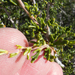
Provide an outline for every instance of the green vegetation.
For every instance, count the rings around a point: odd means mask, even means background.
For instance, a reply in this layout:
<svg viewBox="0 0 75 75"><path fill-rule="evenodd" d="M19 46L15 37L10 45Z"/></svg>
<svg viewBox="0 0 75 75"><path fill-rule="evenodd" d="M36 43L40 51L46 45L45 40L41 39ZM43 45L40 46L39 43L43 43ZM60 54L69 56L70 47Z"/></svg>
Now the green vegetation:
<svg viewBox="0 0 75 75"><path fill-rule="evenodd" d="M56 58L57 57L60 59L65 66L63 69L64 71L64 75L68 75L72 74L73 75L73 63L72 61L74 57L75 51L74 47L73 47L75 44L75 16L75 5L74 7L75 1L73 0L42 0L26 0L22 0L24 4L24 5L19 2L19 0L1 0L0 5L0 27L5 27L3 26L17 28L19 30L27 37L28 41L32 42L34 43L34 47L39 47L33 52L36 53L33 57L32 55L32 61L30 62L34 62L38 57L43 48L45 48L46 47L44 56L47 60L52 61L54 61ZM26 55L27 52L28 54L27 56L29 60L29 53L30 55L31 47L30 49L29 47L25 49L24 55ZM18 54L19 53L14 53L10 54L10 57L12 57ZM51 55L51 50L54 50L54 56ZM35 42L30 40L37 39L37 41ZM18 48L22 47L18 45L17 45ZM57 52L58 56L55 55Z"/></svg>

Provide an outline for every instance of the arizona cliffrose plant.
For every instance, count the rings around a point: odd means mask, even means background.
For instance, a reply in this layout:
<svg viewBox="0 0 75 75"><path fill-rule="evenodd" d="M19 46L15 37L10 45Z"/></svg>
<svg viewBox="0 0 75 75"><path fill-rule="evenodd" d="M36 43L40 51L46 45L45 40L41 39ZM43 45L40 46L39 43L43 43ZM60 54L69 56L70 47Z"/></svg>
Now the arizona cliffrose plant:
<svg viewBox="0 0 75 75"><path fill-rule="evenodd" d="M33 46L31 47L25 47L19 44L15 44L15 45L17 49L21 49L21 51L9 53L8 50L7 48L7 50L0 48L0 55L9 54L10 59L16 56L20 53L23 52L23 55L27 56L27 59L30 59L30 55L31 51L34 50L34 54L31 58L32 58L31 62L33 63L34 62L37 60L41 52L44 51L44 58L45 58L49 61L54 61L60 64L64 70L65 75L69 75L73 71L72 66L71 68L71 72L66 66L70 63L69 67L73 65L69 62L73 59L73 56L75 52L73 48L73 47L75 44L75 34L73 30L72 26L71 20L74 22L74 18L73 18L70 20L69 17L71 18L71 15L73 16L73 14L72 14L70 15L66 12L64 11L68 11L68 12L72 10L66 10L68 4L73 3L75 2L68 0L59 1L61 0L54 1L56 0L29 0L31 1L25 0L2 0L0 3L0 11L1 9L0 18L0 27L12 27L17 29L21 31L27 38L28 42L33 43ZM66 24L68 21L70 21L70 25L69 23L69 25ZM54 53L54 55L51 55L52 50ZM75 26L74 25L73 23L73 27ZM72 4L71 7L73 6ZM37 41L32 41L35 40ZM63 15L64 17L62 17ZM65 19L63 18L65 17ZM65 49L66 47L66 51ZM72 47L72 51L71 49ZM67 22L66 21L67 19ZM66 55L68 56L65 56Z"/></svg>

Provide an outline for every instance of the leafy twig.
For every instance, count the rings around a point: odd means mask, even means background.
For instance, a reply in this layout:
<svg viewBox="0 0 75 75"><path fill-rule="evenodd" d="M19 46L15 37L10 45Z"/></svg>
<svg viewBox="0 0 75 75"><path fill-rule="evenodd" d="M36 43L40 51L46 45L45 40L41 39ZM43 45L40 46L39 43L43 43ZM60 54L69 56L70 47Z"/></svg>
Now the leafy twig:
<svg viewBox="0 0 75 75"><path fill-rule="evenodd" d="M33 18L35 17L31 15L30 14L27 9L26 9L24 4L23 4L22 0L17 0L19 3L22 9L23 7L24 10L31 19L38 25L39 24L36 19L37 18Z"/></svg>

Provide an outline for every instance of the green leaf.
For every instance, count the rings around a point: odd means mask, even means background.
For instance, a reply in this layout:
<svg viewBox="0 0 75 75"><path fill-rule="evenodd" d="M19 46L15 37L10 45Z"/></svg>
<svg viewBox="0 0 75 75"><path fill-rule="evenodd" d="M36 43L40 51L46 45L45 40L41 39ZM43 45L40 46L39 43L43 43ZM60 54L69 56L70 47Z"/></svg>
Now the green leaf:
<svg viewBox="0 0 75 75"><path fill-rule="evenodd" d="M37 50L37 53L30 58L32 58L31 63L32 63L36 60L37 60L38 57L40 53L40 49L38 52Z"/></svg>
<svg viewBox="0 0 75 75"><path fill-rule="evenodd" d="M15 5L19 4L18 3L17 0L10 0L11 3Z"/></svg>
<svg viewBox="0 0 75 75"><path fill-rule="evenodd" d="M55 34L51 34L50 36L49 34L49 40L52 44L54 42L54 38L53 35Z"/></svg>
<svg viewBox="0 0 75 75"><path fill-rule="evenodd" d="M52 59L50 58L51 54L51 52L50 47L46 49L45 50L44 57L48 60Z"/></svg>
<svg viewBox="0 0 75 75"><path fill-rule="evenodd" d="M27 56L28 61L29 60L30 52L31 52L31 48L29 48Z"/></svg>
<svg viewBox="0 0 75 75"><path fill-rule="evenodd" d="M36 28L36 26L30 25L29 24L29 28Z"/></svg>
<svg viewBox="0 0 75 75"><path fill-rule="evenodd" d="M10 57L14 57L19 54L19 50L17 53L11 53L9 57L12 58Z"/></svg>
<svg viewBox="0 0 75 75"><path fill-rule="evenodd" d="M17 49L21 49L25 48L25 47L18 45L16 45Z"/></svg>
<svg viewBox="0 0 75 75"><path fill-rule="evenodd" d="M5 53L0 53L0 55L7 54Z"/></svg>
<svg viewBox="0 0 75 75"><path fill-rule="evenodd" d="M26 49L23 54L24 55L26 55L28 52L28 50Z"/></svg>
<svg viewBox="0 0 75 75"><path fill-rule="evenodd" d="M9 52L6 50L0 49L0 53L4 53L7 54Z"/></svg>
<svg viewBox="0 0 75 75"><path fill-rule="evenodd" d="M69 45L75 45L75 40L70 40L69 43Z"/></svg>
<svg viewBox="0 0 75 75"><path fill-rule="evenodd" d="M29 47L27 48L26 48L23 54L24 55L28 54L26 55L29 56L30 54L31 48Z"/></svg>
<svg viewBox="0 0 75 75"><path fill-rule="evenodd" d="M10 59L12 57L14 57L19 54L17 53L11 53L10 55Z"/></svg>

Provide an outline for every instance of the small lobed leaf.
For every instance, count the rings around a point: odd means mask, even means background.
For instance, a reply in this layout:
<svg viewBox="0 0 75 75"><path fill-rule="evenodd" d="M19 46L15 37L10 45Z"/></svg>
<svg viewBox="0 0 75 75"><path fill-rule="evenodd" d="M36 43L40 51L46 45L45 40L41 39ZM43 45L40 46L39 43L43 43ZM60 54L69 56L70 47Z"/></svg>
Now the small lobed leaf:
<svg viewBox="0 0 75 75"><path fill-rule="evenodd" d="M23 54L24 55L26 55L28 52L28 50L26 49Z"/></svg>
<svg viewBox="0 0 75 75"><path fill-rule="evenodd" d="M0 55L7 54L5 53L0 53Z"/></svg>
<svg viewBox="0 0 75 75"><path fill-rule="evenodd" d="M44 57L48 60L52 59L51 58L50 55L51 57L51 51L50 47L46 49L45 50Z"/></svg>
<svg viewBox="0 0 75 75"><path fill-rule="evenodd" d="M19 4L18 3L17 0L10 0L11 3L15 5Z"/></svg>
<svg viewBox="0 0 75 75"><path fill-rule="evenodd" d="M0 53L8 54L7 53L9 52L6 50L0 49Z"/></svg>
<svg viewBox="0 0 75 75"><path fill-rule="evenodd" d="M69 43L69 45L75 45L75 40L70 40Z"/></svg>
<svg viewBox="0 0 75 75"><path fill-rule="evenodd" d="M27 57L29 60L30 51L31 53L31 48L29 47L27 47L24 52L23 55L26 55L27 53Z"/></svg>
<svg viewBox="0 0 75 75"><path fill-rule="evenodd" d="M20 53L11 53L9 57L11 58L14 57Z"/></svg>
<svg viewBox="0 0 75 75"><path fill-rule="evenodd" d="M18 45L16 45L17 49L21 49L25 48L25 47Z"/></svg>
<svg viewBox="0 0 75 75"><path fill-rule="evenodd" d="M27 59L29 60L30 52L31 52L31 48L28 49Z"/></svg>
<svg viewBox="0 0 75 75"><path fill-rule="evenodd" d="M39 51L41 50L37 51L37 53L30 58L32 58L31 63L32 63L36 60L37 60L38 57L41 51Z"/></svg>

